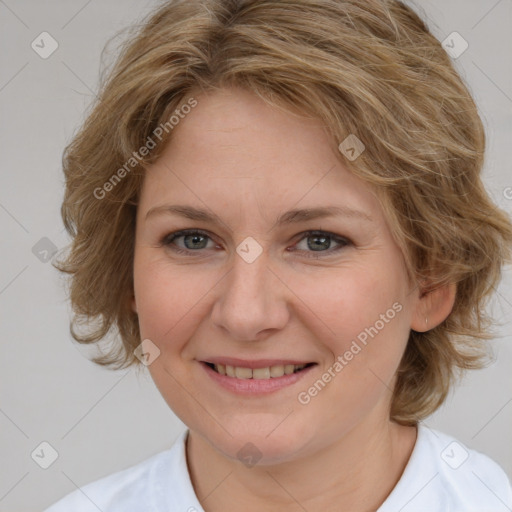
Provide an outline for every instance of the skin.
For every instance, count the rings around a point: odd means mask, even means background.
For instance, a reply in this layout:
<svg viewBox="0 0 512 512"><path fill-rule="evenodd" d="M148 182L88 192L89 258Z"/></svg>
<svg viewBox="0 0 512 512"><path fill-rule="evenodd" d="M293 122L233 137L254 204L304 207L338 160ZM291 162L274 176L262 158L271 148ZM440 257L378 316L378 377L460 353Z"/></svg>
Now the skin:
<svg viewBox="0 0 512 512"><path fill-rule="evenodd" d="M415 444L416 429L389 421L391 390L410 330L425 331L444 321L452 309L456 289L451 285L426 294L408 282L402 253L394 241L378 200L368 185L350 173L334 151L320 122L269 106L252 93L239 89L225 89L213 93L192 95L199 103L174 129L172 140L146 175L137 211L133 308L138 314L142 339L151 339L161 353L148 367L154 381L169 406L190 429L186 457L195 491L207 512L242 510L375 511L398 482ZM291 358L318 363L300 382L266 396L236 396L213 382L199 362L213 356L226 356L246 359ZM298 402L297 394L308 389L365 328L371 326L398 301L403 308L306 406ZM328 205L344 206L364 212L373 220L345 217L322 218L279 227L275 219L287 210ZM166 204L185 204L209 210L221 217L222 223L192 220L169 214L146 215L150 209ZM263 249L252 264L241 258L235 249L250 235ZM250 441L262 455L256 466L247 467L236 457L239 450ZM319 239L303 232L316 229L351 240L348 245L340 244L333 238L316 251L310 247ZM168 246L160 244L165 235L182 229L200 229L211 238L180 237ZM191 254L179 255L170 248L188 249Z"/></svg>

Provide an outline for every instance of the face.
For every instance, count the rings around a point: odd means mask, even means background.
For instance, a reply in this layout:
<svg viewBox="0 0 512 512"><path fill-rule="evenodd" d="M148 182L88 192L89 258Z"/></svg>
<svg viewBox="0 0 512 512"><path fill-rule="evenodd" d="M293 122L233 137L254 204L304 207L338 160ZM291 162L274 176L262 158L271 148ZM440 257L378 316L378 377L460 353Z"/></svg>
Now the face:
<svg viewBox="0 0 512 512"><path fill-rule="evenodd" d="M395 243L373 190L345 168L340 155L334 153L320 122L271 107L249 92L233 89L195 96L198 105L174 128L172 141L146 175L137 211L133 307L139 318L141 339L149 339L161 352L148 368L164 399L182 421L221 453L233 459L244 444L251 441L262 454L261 464L290 460L327 448L358 426L388 422L392 382L407 341L419 295L409 286L401 252ZM316 209L332 208L323 216Z"/></svg>

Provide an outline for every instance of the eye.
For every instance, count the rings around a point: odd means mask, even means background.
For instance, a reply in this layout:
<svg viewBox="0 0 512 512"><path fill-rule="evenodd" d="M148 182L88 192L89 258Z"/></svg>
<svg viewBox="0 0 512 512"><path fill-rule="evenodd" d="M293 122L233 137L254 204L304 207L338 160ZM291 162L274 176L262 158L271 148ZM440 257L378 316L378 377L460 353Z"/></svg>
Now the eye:
<svg viewBox="0 0 512 512"><path fill-rule="evenodd" d="M327 253L327 255L337 252L345 247L353 244L349 239L324 231L310 231L302 233L302 237L290 252L303 252L305 257L318 259L324 256L316 253ZM160 243L174 252L180 254L187 254L198 253L207 248L208 240L212 241L211 237L204 231L191 230L182 230L165 235ZM303 241L307 241L305 248L299 249L295 248ZM184 248L177 246L176 241L183 238ZM331 247L333 241L339 246L333 249Z"/></svg>
<svg viewBox="0 0 512 512"><path fill-rule="evenodd" d="M352 245L352 243L349 239L324 231L309 231L302 234L304 236L298 241L301 242L306 239L305 247L308 249L299 249L299 251L304 252L304 256L317 259L323 257L323 255L314 253L328 253L328 255L339 251L347 246ZM339 246L331 250L332 240ZM301 244L300 243L295 245L296 247ZM296 248L291 250L295 252ZM312 239L312 243L308 241Z"/></svg>
<svg viewBox="0 0 512 512"><path fill-rule="evenodd" d="M161 245L169 247L175 252L179 254L184 254L198 251L202 249L206 248L206 240L211 239L208 234L202 231L194 230L182 230L166 235L161 241ZM176 247L175 240L182 238L185 245L185 248Z"/></svg>

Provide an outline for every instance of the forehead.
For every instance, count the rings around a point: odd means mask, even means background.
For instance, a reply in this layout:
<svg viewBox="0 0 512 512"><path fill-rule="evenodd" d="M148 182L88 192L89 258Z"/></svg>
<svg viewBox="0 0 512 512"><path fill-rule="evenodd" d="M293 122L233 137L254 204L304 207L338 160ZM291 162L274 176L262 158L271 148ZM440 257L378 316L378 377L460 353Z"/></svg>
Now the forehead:
<svg viewBox="0 0 512 512"><path fill-rule="evenodd" d="M327 141L321 121L309 118L303 114L272 106L252 92L239 88L229 88L206 94L201 94L196 97L198 104L173 131L172 152L184 146L189 150L196 149L208 152L211 164L218 159L239 161L247 164L238 172L242 173L249 162L267 161L272 158L286 168L282 163L286 161L295 161L306 156L311 160L321 160L325 155L324 145ZM189 154L189 158L197 155Z"/></svg>
<svg viewBox="0 0 512 512"><path fill-rule="evenodd" d="M157 162L148 169L141 197L141 209L147 210L159 203L179 200L200 207L211 207L217 210L238 208L238 214L250 208L264 215L268 212L278 213L284 209L316 207L330 205L361 210L371 216L380 215L377 201L369 186L345 168L339 155L333 152L332 144L321 121L269 105L253 93L240 89L227 89L212 93L194 95L198 105L178 123L172 133L172 138Z"/></svg>

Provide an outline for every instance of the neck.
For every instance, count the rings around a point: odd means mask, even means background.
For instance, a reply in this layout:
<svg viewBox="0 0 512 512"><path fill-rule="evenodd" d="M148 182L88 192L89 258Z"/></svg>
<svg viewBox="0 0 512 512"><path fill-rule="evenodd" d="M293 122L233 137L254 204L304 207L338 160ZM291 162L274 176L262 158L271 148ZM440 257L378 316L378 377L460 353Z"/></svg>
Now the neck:
<svg viewBox="0 0 512 512"><path fill-rule="evenodd" d="M229 512L242 509L247 512L280 511L287 506L291 510L329 510L359 512L376 511L392 490L400 478L413 450L416 438L416 428L403 426L387 420L378 424L373 421L363 422L341 437L337 442L310 456L275 465L246 467L239 462L223 456L194 431L189 432L187 446L187 458L192 482L196 493L206 512Z"/></svg>

